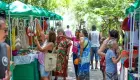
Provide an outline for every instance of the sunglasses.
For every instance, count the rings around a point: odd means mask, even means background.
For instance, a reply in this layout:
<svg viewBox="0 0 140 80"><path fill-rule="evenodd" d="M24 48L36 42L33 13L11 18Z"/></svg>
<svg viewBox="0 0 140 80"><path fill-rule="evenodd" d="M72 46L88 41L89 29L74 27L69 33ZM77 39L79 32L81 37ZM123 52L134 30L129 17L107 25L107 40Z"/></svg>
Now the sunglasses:
<svg viewBox="0 0 140 80"><path fill-rule="evenodd" d="M8 29L6 28L7 29L3 28L4 29L0 28L1 31L2 29L5 33L8 32Z"/></svg>

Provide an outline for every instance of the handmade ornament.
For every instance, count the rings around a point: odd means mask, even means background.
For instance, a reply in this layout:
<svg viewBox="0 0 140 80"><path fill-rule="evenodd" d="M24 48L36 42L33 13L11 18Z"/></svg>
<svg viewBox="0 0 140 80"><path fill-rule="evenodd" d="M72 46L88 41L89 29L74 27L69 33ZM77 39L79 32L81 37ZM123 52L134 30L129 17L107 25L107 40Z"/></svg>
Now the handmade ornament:
<svg viewBox="0 0 140 80"><path fill-rule="evenodd" d="M122 24L122 30L126 31L130 31L129 22L128 23L129 19L128 17L126 18L125 18Z"/></svg>
<svg viewBox="0 0 140 80"><path fill-rule="evenodd" d="M33 42L32 37L33 35L30 29L28 28L30 27L26 27L26 35L27 35L29 40L28 40L30 47L32 44L32 40Z"/></svg>
<svg viewBox="0 0 140 80"><path fill-rule="evenodd" d="M40 34L42 30L42 29L39 23L38 19L35 19L36 27L36 35L39 36L40 36Z"/></svg>
<svg viewBox="0 0 140 80"><path fill-rule="evenodd" d="M15 44L16 50L20 50L22 48L21 43L21 41L19 37L17 35L16 39L16 43Z"/></svg>
<svg viewBox="0 0 140 80"><path fill-rule="evenodd" d="M45 19L43 22L43 28L44 32L48 29L48 25Z"/></svg>
<svg viewBox="0 0 140 80"><path fill-rule="evenodd" d="M28 39L26 33L26 26L25 28L26 21L24 20L23 33L22 31L23 37L22 35L23 40L23 44L24 43L22 47L23 49L27 49L29 47L28 43Z"/></svg>
<svg viewBox="0 0 140 80"><path fill-rule="evenodd" d="M17 49L15 48L16 38L16 34L15 36L16 29L15 29L17 25L16 26L16 22L14 18L12 21L12 50L13 50Z"/></svg>

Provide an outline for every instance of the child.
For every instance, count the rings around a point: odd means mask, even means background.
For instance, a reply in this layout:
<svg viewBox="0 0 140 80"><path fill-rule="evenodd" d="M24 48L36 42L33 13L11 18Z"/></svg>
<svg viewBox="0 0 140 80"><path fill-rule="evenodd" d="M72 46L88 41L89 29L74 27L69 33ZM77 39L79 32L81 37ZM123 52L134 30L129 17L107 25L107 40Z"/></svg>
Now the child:
<svg viewBox="0 0 140 80"><path fill-rule="evenodd" d="M114 39L110 39L112 40L109 40L108 44L107 42L108 48L105 58L106 62L106 80L118 80L117 69L117 64L121 58L121 56L120 54L117 58L117 55L119 52L117 41Z"/></svg>
<svg viewBox="0 0 140 80"><path fill-rule="evenodd" d="M105 61L105 57L101 56L100 57L100 69L102 72L103 76L103 80L105 80L105 63L106 65ZM100 41L101 46L103 42L103 41L107 38L103 37L102 37ZM107 49L105 49L104 53L108 52L107 51Z"/></svg>

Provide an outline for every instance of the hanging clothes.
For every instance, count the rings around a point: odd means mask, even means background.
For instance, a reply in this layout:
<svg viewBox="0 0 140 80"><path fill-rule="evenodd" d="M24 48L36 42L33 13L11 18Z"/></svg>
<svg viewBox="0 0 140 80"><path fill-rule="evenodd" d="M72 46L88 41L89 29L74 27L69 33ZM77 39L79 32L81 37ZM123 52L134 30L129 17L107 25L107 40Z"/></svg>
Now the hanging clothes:
<svg viewBox="0 0 140 80"><path fill-rule="evenodd" d="M42 30L41 26L38 20L39 19L35 19L36 23L36 35L39 36L40 36L40 34Z"/></svg>
<svg viewBox="0 0 140 80"><path fill-rule="evenodd" d="M43 20L43 29L45 33L48 28L48 24L46 20Z"/></svg>
<svg viewBox="0 0 140 80"><path fill-rule="evenodd" d="M31 47L33 41L33 37L32 39L33 34L29 28L29 27L24 28L26 29L26 34L28 37L28 43Z"/></svg>
<svg viewBox="0 0 140 80"><path fill-rule="evenodd" d="M123 22L121 27L122 29L122 30L126 31L130 31L130 20L127 16L127 18L125 18Z"/></svg>

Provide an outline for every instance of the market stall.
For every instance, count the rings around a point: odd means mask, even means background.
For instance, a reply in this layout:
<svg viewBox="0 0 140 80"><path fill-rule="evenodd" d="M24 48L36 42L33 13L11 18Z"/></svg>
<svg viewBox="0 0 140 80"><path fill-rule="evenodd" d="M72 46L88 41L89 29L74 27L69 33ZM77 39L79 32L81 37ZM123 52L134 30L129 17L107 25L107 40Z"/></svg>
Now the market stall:
<svg viewBox="0 0 140 80"><path fill-rule="evenodd" d="M34 39L33 41L35 35L40 36L40 32L43 31L45 32L48 31L49 27L49 22L47 22L46 18L50 20L62 20L62 17L58 15L43 8L36 7L31 5L27 5L19 1L16 1L9 4L2 4L5 2L0 1L0 3L1 9L5 10L8 17L7 18L9 26L9 38L11 42L10 41L11 49L11 55L14 55L10 58L14 61L15 66L11 66L11 70L13 73L12 77L13 79L14 80L39 80L38 59L37 61L38 56L37 51L33 48L35 47L34 43Z"/></svg>
<svg viewBox="0 0 140 80"><path fill-rule="evenodd" d="M124 56L122 59L122 63L123 61L122 66L123 64L121 75L121 80L140 80L140 63L139 65L140 59L140 13L139 15L140 11L140 0L136 0L134 4L127 9L126 10L127 19L126 17L123 23L122 28L125 32L125 36L124 41L125 39L124 46L124 51L122 52Z"/></svg>

